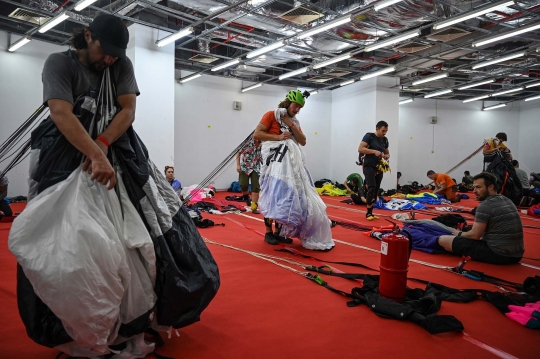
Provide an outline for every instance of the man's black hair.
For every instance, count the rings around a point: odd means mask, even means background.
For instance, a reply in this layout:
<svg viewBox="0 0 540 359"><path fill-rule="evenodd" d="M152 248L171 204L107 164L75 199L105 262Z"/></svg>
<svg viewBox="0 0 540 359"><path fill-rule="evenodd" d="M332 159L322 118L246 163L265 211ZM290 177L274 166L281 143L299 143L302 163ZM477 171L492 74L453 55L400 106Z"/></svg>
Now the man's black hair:
<svg viewBox="0 0 540 359"><path fill-rule="evenodd" d="M376 125L376 129L378 129L382 127L387 127L388 129L388 123L384 121L379 121Z"/></svg>
<svg viewBox="0 0 540 359"><path fill-rule="evenodd" d="M78 28L73 31L70 41L70 44L72 48L79 50L86 49L88 45L85 39L85 30L88 28ZM93 41L97 40L97 36L96 36L92 33L91 37Z"/></svg>
<svg viewBox="0 0 540 359"><path fill-rule="evenodd" d="M478 174L473 177L473 180L483 179L486 187L489 187L490 185L494 185L496 189L497 178L492 174L487 172L483 172L479 174Z"/></svg>
<svg viewBox="0 0 540 359"><path fill-rule="evenodd" d="M464 171L464 174L468 176L470 175L470 172L468 171Z"/></svg>
<svg viewBox="0 0 540 359"><path fill-rule="evenodd" d="M498 139L503 141L507 141L507 137L506 133L502 132L498 133L497 132L496 138L498 138Z"/></svg>
<svg viewBox="0 0 540 359"><path fill-rule="evenodd" d="M352 183L357 185L359 181L358 178L359 177L353 177L351 181Z"/></svg>
<svg viewBox="0 0 540 359"><path fill-rule="evenodd" d="M512 160L511 162L513 167L515 167L519 165L519 162L516 160Z"/></svg>
<svg viewBox="0 0 540 359"><path fill-rule="evenodd" d="M436 174L436 172L432 170L430 170L427 172L427 176L429 176L435 174Z"/></svg>

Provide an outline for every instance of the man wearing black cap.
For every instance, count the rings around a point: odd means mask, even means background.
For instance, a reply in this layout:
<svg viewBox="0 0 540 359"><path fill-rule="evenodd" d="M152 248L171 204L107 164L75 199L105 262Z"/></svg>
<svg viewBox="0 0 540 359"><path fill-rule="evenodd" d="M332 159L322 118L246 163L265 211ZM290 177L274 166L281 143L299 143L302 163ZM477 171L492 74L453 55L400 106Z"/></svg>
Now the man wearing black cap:
<svg viewBox="0 0 540 359"><path fill-rule="evenodd" d="M88 28L77 30L70 41L74 50L50 55L45 64L42 74L44 101L50 109L51 119L69 142L87 157L82 169L89 172L94 180L112 189L116 183L113 169L107 158L108 147L122 135L133 122L135 117L136 97L139 93L131 61L126 56L126 51L129 40L129 32L122 20L112 15L102 15L95 18ZM117 101L121 109L103 133L94 141L73 113L74 106L82 97L98 93L105 68L110 68L112 80L115 86Z"/></svg>

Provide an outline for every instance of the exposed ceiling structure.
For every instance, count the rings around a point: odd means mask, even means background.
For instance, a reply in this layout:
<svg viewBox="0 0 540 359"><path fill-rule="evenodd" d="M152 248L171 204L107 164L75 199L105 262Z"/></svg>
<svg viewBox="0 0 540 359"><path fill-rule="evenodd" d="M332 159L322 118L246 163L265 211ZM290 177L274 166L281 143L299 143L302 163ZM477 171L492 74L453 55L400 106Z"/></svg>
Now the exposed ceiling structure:
<svg viewBox="0 0 540 359"><path fill-rule="evenodd" d="M352 82L379 75L394 76L402 97L452 99L468 102L486 100L505 103L530 99L540 95L540 0L479 1L471 0L253 0L98 0L79 12L74 9L83 1L57 0L0 0L0 30L28 36L32 39L59 44L68 44L71 31L87 24L100 13L112 13L129 23L135 23L174 33L185 30L184 36L175 41L176 68L202 74L236 78L259 84L274 84L318 90L331 90ZM43 33L38 31L48 20L68 15L65 20ZM268 45L273 51L264 51Z"/></svg>

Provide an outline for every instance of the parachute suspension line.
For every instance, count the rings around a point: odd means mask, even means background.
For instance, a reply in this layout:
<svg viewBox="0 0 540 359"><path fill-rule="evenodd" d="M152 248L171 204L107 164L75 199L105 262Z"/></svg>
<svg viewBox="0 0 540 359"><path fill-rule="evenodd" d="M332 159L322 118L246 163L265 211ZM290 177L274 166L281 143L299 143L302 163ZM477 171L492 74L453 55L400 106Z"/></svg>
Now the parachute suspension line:
<svg viewBox="0 0 540 359"><path fill-rule="evenodd" d="M482 145L470 155L456 165L446 172L446 174L448 174L457 168L462 165L473 157L483 149L483 145Z"/></svg>
<svg viewBox="0 0 540 359"><path fill-rule="evenodd" d="M24 142L16 149L12 151L15 146L20 143L29 132L39 123L38 119L40 120L49 112L45 111L48 108L44 105L41 105L23 124L0 145L0 163L13 156L15 157L12 160L4 169L0 174L0 180L12 169L26 158L31 147L30 143L30 139L28 139Z"/></svg>
<svg viewBox="0 0 540 359"><path fill-rule="evenodd" d="M182 205L186 205L191 199L195 195L201 190L207 186L211 181L215 179L222 170L235 158L236 154L247 146L251 140L251 139L255 131L252 131L249 136L244 139L215 169L205 178L200 182L194 190L192 190L190 194L186 197L182 203Z"/></svg>

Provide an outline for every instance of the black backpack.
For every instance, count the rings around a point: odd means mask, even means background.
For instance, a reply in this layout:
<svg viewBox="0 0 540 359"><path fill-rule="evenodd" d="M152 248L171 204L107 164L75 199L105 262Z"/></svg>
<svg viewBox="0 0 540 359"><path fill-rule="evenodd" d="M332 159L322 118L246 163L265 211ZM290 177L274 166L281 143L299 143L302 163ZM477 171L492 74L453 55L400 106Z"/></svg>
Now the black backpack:
<svg viewBox="0 0 540 359"><path fill-rule="evenodd" d="M365 154L359 153L358 156L358 160L356 163L357 165L362 166L364 161ZM374 133L370 133L370 138L368 142L367 143L367 147L368 149L375 136L375 134ZM385 136L386 144L387 147L388 145L388 140Z"/></svg>
<svg viewBox="0 0 540 359"><path fill-rule="evenodd" d="M405 185L401 187L401 193L404 194L414 194L418 192L412 187L414 186L409 185Z"/></svg>
<svg viewBox="0 0 540 359"><path fill-rule="evenodd" d="M467 224L466 219L462 216L458 214L445 214L431 219L445 225L449 227L456 228L457 228L459 224L463 223L465 227Z"/></svg>

